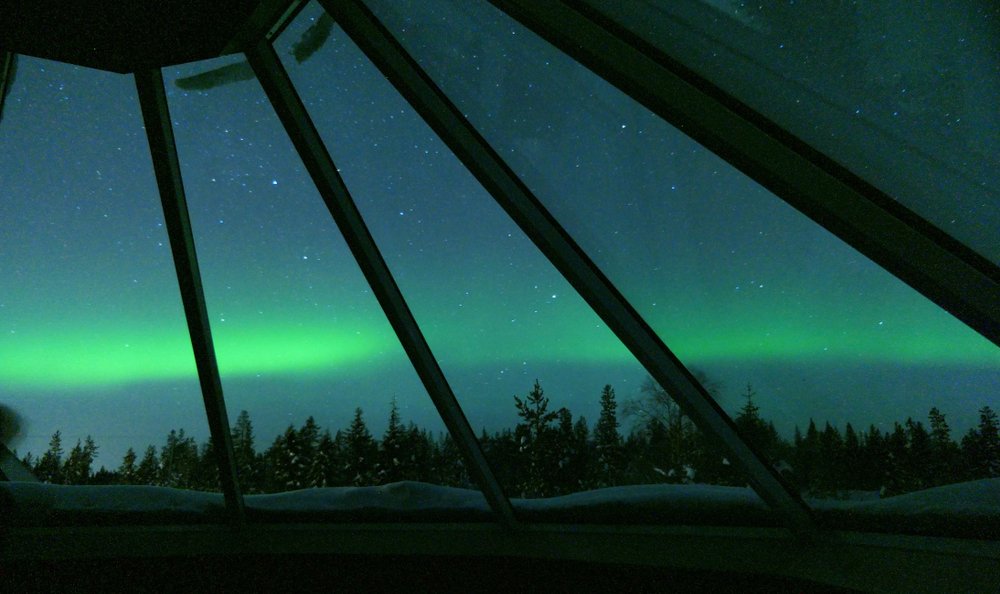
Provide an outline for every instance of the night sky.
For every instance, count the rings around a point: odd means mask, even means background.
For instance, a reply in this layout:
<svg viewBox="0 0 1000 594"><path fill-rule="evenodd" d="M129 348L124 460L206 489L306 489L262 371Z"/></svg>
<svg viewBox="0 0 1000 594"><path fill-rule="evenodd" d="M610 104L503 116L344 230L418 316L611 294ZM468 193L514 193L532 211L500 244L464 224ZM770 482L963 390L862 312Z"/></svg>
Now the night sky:
<svg viewBox="0 0 1000 594"><path fill-rule="evenodd" d="M999 402L1000 350L670 126L524 31L486 10L473 28L388 19L426 68L683 361L718 385L724 409L737 410L747 381L753 384L762 413L786 433L810 420L886 425L940 407L958 436L977 421L976 409ZM41 453L52 431L62 429L68 446L89 433L102 448L98 463L116 466L126 447L160 443L172 427L205 439L207 428L132 78L23 57L0 129L0 400L21 412L27 423L18 451ZM338 29L314 56L299 65L290 55L292 45L319 14L313 5L279 39L276 47L474 428L500 428L515 423L512 395L526 393L537 377L554 405L596 421L600 388L610 382L621 400L637 397L647 374L428 128ZM201 91L181 89L174 81L241 60L229 58L163 70L230 417L249 409L262 448L284 427L313 414L322 426L345 427L355 406L363 407L373 431L382 430L391 398L397 398L405 420L440 430L436 413L257 83L251 79Z"/></svg>

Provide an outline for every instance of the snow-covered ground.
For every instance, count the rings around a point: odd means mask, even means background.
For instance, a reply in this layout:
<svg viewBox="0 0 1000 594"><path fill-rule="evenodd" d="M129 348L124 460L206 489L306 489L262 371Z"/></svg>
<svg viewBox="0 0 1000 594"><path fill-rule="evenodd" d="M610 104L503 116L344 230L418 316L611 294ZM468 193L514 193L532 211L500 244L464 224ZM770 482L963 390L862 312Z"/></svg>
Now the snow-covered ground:
<svg viewBox="0 0 1000 594"><path fill-rule="evenodd" d="M126 486L122 485L80 486L55 485L33 482L0 482L0 517L16 525L104 524L113 523L142 524L175 523L210 523L224 520L225 511L222 494L149 486Z"/></svg>
<svg viewBox="0 0 1000 594"><path fill-rule="evenodd" d="M767 526L778 524L778 518L750 488L705 485L671 485L664 484L614 487L543 499L512 499L512 503L523 520L542 522ZM15 525L205 523L223 520L224 504L221 494L147 486L70 486L13 482L0 484L0 516ZM483 494L477 491L409 481L374 487L346 487L302 490L277 494L249 495L245 498L249 518L261 521L492 521L492 515ZM831 528L947 535L1000 539L1000 478L944 486L884 499L837 500L809 499L820 523Z"/></svg>
<svg viewBox="0 0 1000 594"><path fill-rule="evenodd" d="M845 529L902 532L921 534L945 534L972 538L1000 539L1000 477L947 485L887 498L854 500L812 499L808 501L823 525Z"/></svg>
<svg viewBox="0 0 1000 594"><path fill-rule="evenodd" d="M524 519L533 521L626 524L640 524L657 523L699 525L742 525L765 526L777 525L777 518L753 490L745 487L732 487L702 484L656 484L611 487L575 493L558 497L538 499L513 499L512 504Z"/></svg>
<svg viewBox="0 0 1000 594"><path fill-rule="evenodd" d="M434 485L411 480L379 486L365 487L314 488L281 493L245 496L245 504L249 517L265 520L291 520L295 519L345 521L493 521L493 515L481 491Z"/></svg>

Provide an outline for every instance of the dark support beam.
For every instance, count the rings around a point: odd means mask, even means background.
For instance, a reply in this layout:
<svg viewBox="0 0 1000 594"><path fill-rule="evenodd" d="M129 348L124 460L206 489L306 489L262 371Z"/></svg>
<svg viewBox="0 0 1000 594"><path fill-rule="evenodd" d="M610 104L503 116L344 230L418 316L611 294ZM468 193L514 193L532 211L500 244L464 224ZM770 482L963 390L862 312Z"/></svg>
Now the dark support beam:
<svg viewBox="0 0 1000 594"><path fill-rule="evenodd" d="M0 402L0 481L38 482L37 478L32 474L30 467L19 460L15 454L8 448L8 444L14 444L24 431L24 423L20 415L11 408Z"/></svg>
<svg viewBox="0 0 1000 594"><path fill-rule="evenodd" d="M246 55L257 76L340 230L408 356L439 412L446 426L464 455L469 470L479 484L487 500L506 526L515 526L515 520L512 507L487 462L475 435L379 250L313 123L278 58L268 42L264 41L247 50Z"/></svg>
<svg viewBox="0 0 1000 594"><path fill-rule="evenodd" d="M4 442L0 439L0 481L39 482L28 467L17 458L7 447Z"/></svg>
<svg viewBox="0 0 1000 594"><path fill-rule="evenodd" d="M675 60L574 0L490 0L494 5L741 170L775 194L1000 347L1000 268L884 193L694 73Z"/></svg>
<svg viewBox="0 0 1000 594"><path fill-rule="evenodd" d="M261 0L240 30L222 51L219 55L225 55L240 52L262 38L270 40L277 37L306 5L306 0Z"/></svg>
<svg viewBox="0 0 1000 594"><path fill-rule="evenodd" d="M157 69L134 73L136 85L158 186L177 276L218 467L221 485L231 521L236 527L245 524L244 502L236 476L234 453L227 414L192 232L161 72Z"/></svg>
<svg viewBox="0 0 1000 594"><path fill-rule="evenodd" d="M13 81L16 69L16 63L17 57L14 53L0 50L0 123L3 119L3 110L6 96L9 94Z"/></svg>
<svg viewBox="0 0 1000 594"><path fill-rule="evenodd" d="M803 535L813 532L813 522L808 509L798 496L756 450L739 436L733 423L702 386L672 353L655 333L488 144L365 6L354 0L320 0L321 4L426 121L520 227L643 365L656 381L671 394L702 431L717 438L763 499L781 514L793 530Z"/></svg>

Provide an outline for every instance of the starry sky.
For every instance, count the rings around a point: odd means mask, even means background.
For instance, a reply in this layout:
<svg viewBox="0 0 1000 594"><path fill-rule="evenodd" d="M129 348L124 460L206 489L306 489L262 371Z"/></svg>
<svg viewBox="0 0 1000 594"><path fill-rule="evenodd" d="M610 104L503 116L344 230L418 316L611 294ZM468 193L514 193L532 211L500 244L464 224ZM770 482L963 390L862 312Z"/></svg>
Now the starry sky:
<svg viewBox="0 0 1000 594"><path fill-rule="evenodd" d="M397 16L377 8L428 71L682 360L718 385L722 407L735 412L747 382L754 386L762 413L786 433L810 420L890 425L939 406L958 433L969 429L981 405L996 405L1000 374L1000 350L694 142L527 32L483 7L472 28L442 19ZM204 439L207 429L134 86L129 77L23 57L0 127L0 400L21 412L27 423L17 449L39 453L57 428L70 444L90 433L101 448L99 463L116 466L126 447L160 443L172 427ZM321 13L310 5L275 44L474 429L510 427L516 420L512 396L526 394L537 377L553 404L595 420L602 386L612 384L620 401L638 397L647 373L338 28L317 52L299 64L291 48ZM358 405L378 433L394 397L405 419L436 430L443 426L258 84L251 79L202 90L183 89L176 81L241 61L234 56L163 70L230 419L242 408L250 411L262 446L285 427L313 415L322 426L344 427Z"/></svg>

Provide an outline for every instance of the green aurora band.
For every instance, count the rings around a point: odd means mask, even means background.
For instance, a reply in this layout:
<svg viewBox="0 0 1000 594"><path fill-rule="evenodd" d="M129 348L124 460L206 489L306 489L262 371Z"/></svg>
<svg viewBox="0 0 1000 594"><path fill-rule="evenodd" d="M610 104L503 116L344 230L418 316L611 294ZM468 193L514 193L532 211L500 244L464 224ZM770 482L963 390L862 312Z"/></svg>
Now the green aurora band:
<svg viewBox="0 0 1000 594"><path fill-rule="evenodd" d="M800 327L751 324L749 320L733 324L734 331L670 336L664 332L666 342L687 363L695 365L724 361L875 363L936 366L1000 367L1000 350L943 313L925 319L918 329L890 331L879 326L848 331L830 326L805 330ZM125 320L115 325L90 326L78 323L64 329L5 335L0 342L0 385L19 390L61 390L191 378L196 376L191 347L180 317L152 326L147 319ZM214 323L214 340L222 376L232 378L260 375L324 375L361 370L376 371L404 360L402 349L385 320L350 320L324 324L312 315L277 323ZM451 319L443 313L424 323L429 343L445 368L505 365L526 360L545 365L628 363L633 356L579 299L578 305L534 324L512 324L486 336L479 329L496 326L496 319Z"/></svg>

